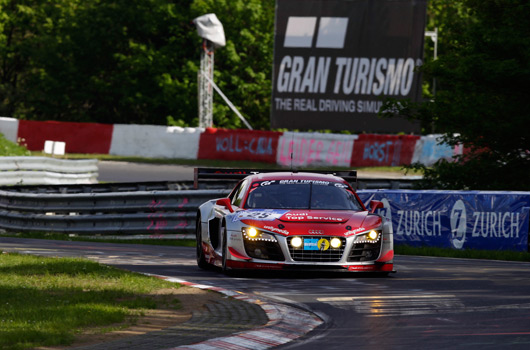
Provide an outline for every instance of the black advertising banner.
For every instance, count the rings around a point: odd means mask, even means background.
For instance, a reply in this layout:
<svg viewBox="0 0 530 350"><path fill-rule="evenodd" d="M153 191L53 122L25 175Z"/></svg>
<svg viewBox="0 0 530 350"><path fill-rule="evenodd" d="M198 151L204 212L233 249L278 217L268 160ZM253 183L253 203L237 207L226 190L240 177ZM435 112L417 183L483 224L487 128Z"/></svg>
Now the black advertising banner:
<svg viewBox="0 0 530 350"><path fill-rule="evenodd" d="M382 133L395 132L419 132L419 125L400 118L382 119L377 114L385 98L407 98L417 102L421 95L421 79L415 68L422 63L426 10L426 0L277 0L276 13L271 122L272 128L349 130L356 132Z"/></svg>

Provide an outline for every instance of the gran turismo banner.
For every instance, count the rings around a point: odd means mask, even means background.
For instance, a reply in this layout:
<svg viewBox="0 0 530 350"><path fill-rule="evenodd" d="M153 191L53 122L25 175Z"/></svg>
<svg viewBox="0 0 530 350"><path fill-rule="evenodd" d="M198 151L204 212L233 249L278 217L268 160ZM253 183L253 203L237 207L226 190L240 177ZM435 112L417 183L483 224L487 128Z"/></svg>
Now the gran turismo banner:
<svg viewBox="0 0 530 350"><path fill-rule="evenodd" d="M271 119L271 127L276 128L350 130L356 132L419 132L419 125L400 118L382 119L377 116L384 98L412 99L417 102L421 93L421 80L416 68L422 64L426 9L426 0L277 0L276 14Z"/></svg>
<svg viewBox="0 0 530 350"><path fill-rule="evenodd" d="M357 191L362 201L367 204L372 200L378 200L383 202L385 208L378 211L393 223L394 241L396 245L403 244L419 247L432 247L449 248L461 250L466 249L528 251L529 222L530 206L530 192L459 191L445 191L381 190L362 190Z"/></svg>

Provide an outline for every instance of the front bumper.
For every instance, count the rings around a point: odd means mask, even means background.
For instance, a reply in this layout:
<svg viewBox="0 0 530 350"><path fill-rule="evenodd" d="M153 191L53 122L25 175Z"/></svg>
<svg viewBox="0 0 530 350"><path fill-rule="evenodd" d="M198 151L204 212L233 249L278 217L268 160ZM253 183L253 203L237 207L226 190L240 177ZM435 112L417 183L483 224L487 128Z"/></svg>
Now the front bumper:
<svg viewBox="0 0 530 350"><path fill-rule="evenodd" d="M227 263L227 267L231 269L246 270L244 269L253 270L271 270L294 271L328 272L353 272L364 273L385 273L395 272L393 268L393 263L375 263L359 265L360 264L344 265L328 264L324 265L320 264L309 264L287 263L273 263L249 261L241 261L229 260Z"/></svg>
<svg viewBox="0 0 530 350"><path fill-rule="evenodd" d="M329 271L370 272L393 272L393 245L392 234L383 234L377 244L360 243L353 237L339 237L342 241L341 247L334 249L324 244L319 244L320 249L314 249L294 248L291 243L292 237L276 236L278 242L245 242L238 232L231 232L230 251L227 261L227 267L233 269L293 270ZM334 236L303 236L315 241L330 240Z"/></svg>

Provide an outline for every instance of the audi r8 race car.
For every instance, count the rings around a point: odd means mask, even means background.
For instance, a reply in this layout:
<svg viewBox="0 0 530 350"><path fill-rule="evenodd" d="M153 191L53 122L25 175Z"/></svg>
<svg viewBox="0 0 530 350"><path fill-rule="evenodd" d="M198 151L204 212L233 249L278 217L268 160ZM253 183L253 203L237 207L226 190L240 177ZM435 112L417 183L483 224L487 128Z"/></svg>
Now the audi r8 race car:
<svg viewBox="0 0 530 350"><path fill-rule="evenodd" d="M218 266L226 273L237 270L248 269L287 270L330 270L387 274L393 271L393 260L394 256L392 223L374 211L384 207L380 201L371 201L369 211L363 204L350 184L343 178L330 173L302 172L265 172L248 170L206 169L196 169L196 180L202 176L224 179L236 176L242 178L227 197L207 201L198 208L196 226L196 253L198 266L205 269L212 266ZM348 171L343 177L356 181L356 171Z"/></svg>

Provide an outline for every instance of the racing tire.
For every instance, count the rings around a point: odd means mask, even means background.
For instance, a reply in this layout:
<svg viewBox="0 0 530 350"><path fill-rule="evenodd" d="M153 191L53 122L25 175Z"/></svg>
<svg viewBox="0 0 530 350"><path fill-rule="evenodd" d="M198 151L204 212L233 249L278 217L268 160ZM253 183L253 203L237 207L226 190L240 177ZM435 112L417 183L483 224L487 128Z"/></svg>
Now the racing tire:
<svg viewBox="0 0 530 350"><path fill-rule="evenodd" d="M202 248L202 236L201 219L200 214L197 215L196 228L196 259L198 267L202 269L207 269L209 268L209 264L207 262L205 258L204 252Z"/></svg>

